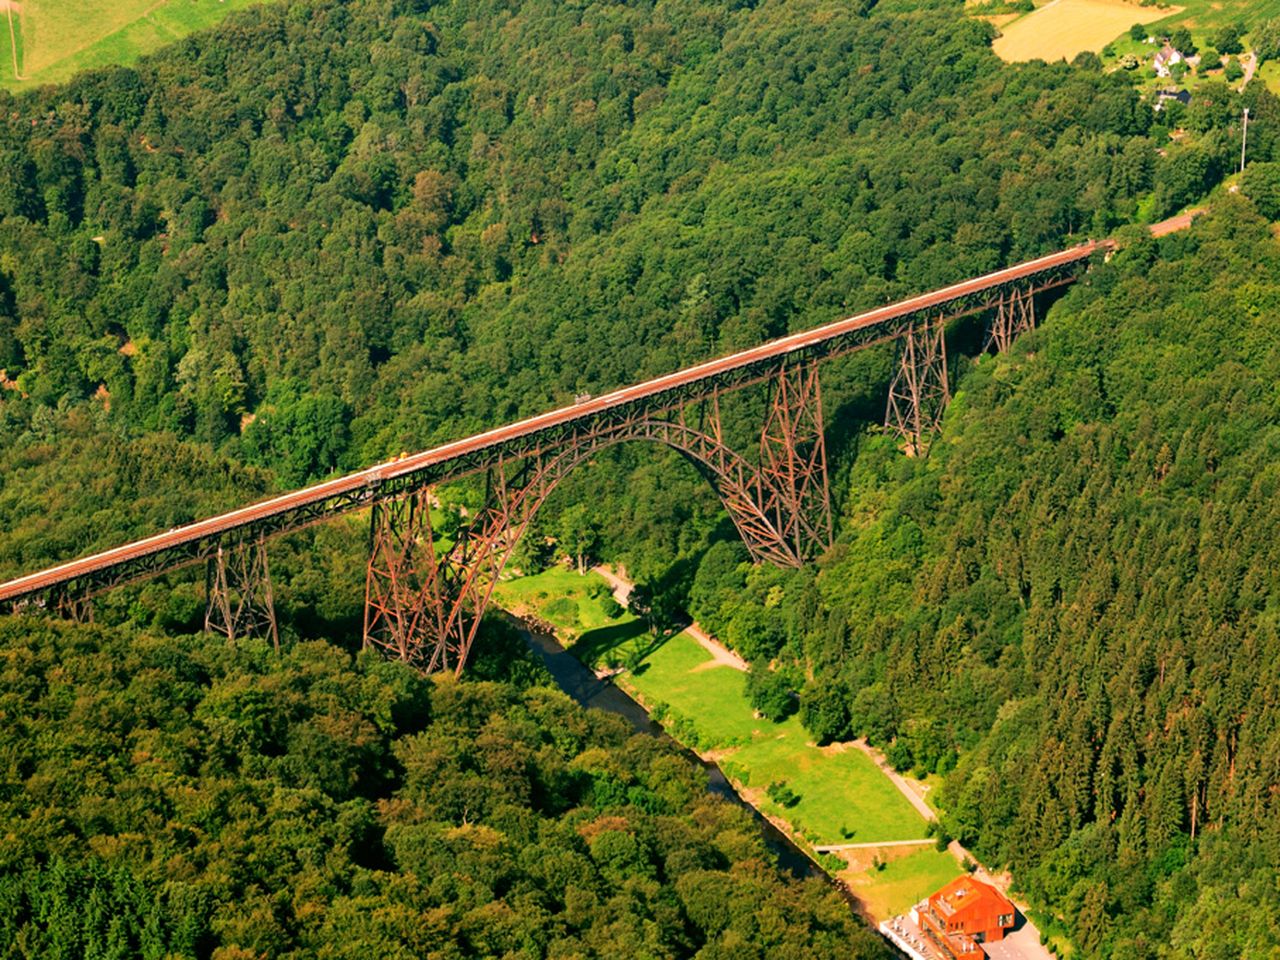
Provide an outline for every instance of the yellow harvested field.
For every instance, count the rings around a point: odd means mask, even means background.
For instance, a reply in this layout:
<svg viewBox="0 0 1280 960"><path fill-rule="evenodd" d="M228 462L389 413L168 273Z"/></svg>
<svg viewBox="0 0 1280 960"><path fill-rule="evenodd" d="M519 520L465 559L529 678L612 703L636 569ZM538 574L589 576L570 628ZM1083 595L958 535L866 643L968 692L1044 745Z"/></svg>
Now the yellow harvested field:
<svg viewBox="0 0 1280 960"><path fill-rule="evenodd" d="M1177 12L1177 8L1143 7L1125 0L1054 0L1004 28L1003 33L993 44L993 49L1002 59L1013 62L1040 59L1050 62L1061 59L1070 60L1083 51L1100 52L1105 45L1118 38L1135 23L1148 23L1163 19Z"/></svg>

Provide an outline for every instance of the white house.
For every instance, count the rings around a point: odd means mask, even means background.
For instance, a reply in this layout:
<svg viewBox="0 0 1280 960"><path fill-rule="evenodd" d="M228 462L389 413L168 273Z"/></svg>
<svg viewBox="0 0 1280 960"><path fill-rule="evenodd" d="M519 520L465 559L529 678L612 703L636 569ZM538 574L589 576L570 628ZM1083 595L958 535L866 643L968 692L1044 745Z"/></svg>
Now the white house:
<svg viewBox="0 0 1280 960"><path fill-rule="evenodd" d="M1168 78L1171 74L1171 67L1184 59L1181 53L1166 42L1154 58L1154 67L1158 76Z"/></svg>

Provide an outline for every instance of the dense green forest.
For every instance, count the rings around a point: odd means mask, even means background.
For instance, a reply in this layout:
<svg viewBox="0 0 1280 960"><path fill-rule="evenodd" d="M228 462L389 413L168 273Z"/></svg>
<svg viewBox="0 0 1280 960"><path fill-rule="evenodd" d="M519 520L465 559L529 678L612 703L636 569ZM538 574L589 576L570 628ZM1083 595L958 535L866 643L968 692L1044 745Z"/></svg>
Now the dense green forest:
<svg viewBox="0 0 1280 960"><path fill-rule="evenodd" d="M815 571L789 574L744 565L737 544L716 545L698 571L691 602L698 617L763 666L773 658L801 693L801 717L819 738L870 737L902 769L946 774L941 801L948 829L992 864L1008 864L1031 901L1052 910L1086 955L1119 957L1265 957L1280 943L1280 800L1279 636L1275 577L1280 399L1275 325L1280 314L1280 246L1248 202L1223 204L1207 223L1157 243L1134 232L1110 265L1096 267L1010 355L967 361L942 437L926 463L902 456L889 437L867 437L853 469L841 540Z"/></svg>
<svg viewBox="0 0 1280 960"><path fill-rule="evenodd" d="M6 958L163 958L170 957L513 958L873 958L889 954L824 882L782 880L747 812L707 793L705 773L666 741L634 732L621 718L578 708L514 650L497 643L481 652L469 681L430 680L375 655L352 659L328 643L300 643L278 658L254 643L234 648L195 637L12 621L0 625L0 709L4 764L0 811L0 955Z"/></svg>
<svg viewBox="0 0 1280 960"><path fill-rule="evenodd" d="M132 451L141 472L161 477L140 437L172 437L267 470L284 487L415 449L689 362L1055 248L1147 212L1160 216L1199 196L1231 163L1235 94L1193 103L1185 123L1196 135L1160 155L1168 130L1123 82L1082 65L1005 67L989 51L990 28L950 10L798 0L760 4L452 3L303 0L255 9L132 68L98 71L24 97L0 101L0 343L0 426L28 494L4 516L0 571L13 572L201 512L218 498L191 499L181 475L171 507L119 512L69 531L44 519L84 479L60 451L69 436ZM615 508L601 513L605 543L645 579L702 550L717 507L694 477L648 451L616 453L625 469L584 475L580 489ZM827 383L831 402L857 407L883 390L885 357L867 357ZM1274 98L1251 88L1256 158L1274 152Z"/></svg>
<svg viewBox="0 0 1280 960"><path fill-rule="evenodd" d="M1237 115L1251 107L1250 156L1280 161L1280 103L1255 83L1243 95L1208 83L1190 106L1157 113L1093 62L1004 66L989 52L990 28L945 3L801 1L715 4L293 0L249 11L142 62L0 102L0 577L168 527L207 512L498 423L1180 209L1220 182L1238 155ZM615 450L563 486L542 521L553 533L568 504L598 530L598 551L701 620L765 670L800 690L801 717L820 738L867 734L902 768L946 773L947 827L1054 913L1087 956L1256 957L1276 943L1277 671L1269 572L1278 261L1251 202L1239 198L1189 236L1151 242L1137 232L1008 357L955 361L960 390L929 461L908 459L874 429L892 358L874 350L823 369L842 523L834 551L799 574L746 567L715 500L689 469L651 450ZM320 943L400 943L409 952L598 956L627 941L638 956L749 954L774 929L778 956L820 956L834 940L870 951L822 894L778 883L738 815L714 805L670 752L538 690L430 683L308 640L353 644L363 572L359 523L343 521L281 542L272 557L289 642L280 661L186 637L200 621L200 585L183 575L111 595L92 631L4 623L6 750L6 936L21 956L106 942L119 954L315 951ZM782 913L720 918L688 898L757 883ZM478 772L516 757L518 795L468 798ZM518 851L541 843L590 891L572 894ZM590 824L621 817L599 855ZM729 432L749 436L753 412L743 400ZM476 858L459 891L455 859ZM689 864L669 844L706 853Z"/></svg>

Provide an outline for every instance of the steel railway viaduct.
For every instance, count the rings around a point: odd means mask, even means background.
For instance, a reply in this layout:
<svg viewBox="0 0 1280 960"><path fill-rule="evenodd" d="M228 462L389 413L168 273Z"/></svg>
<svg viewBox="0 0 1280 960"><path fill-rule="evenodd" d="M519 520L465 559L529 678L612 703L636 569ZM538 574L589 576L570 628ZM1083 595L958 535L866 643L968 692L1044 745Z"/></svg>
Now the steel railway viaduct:
<svg viewBox="0 0 1280 960"><path fill-rule="evenodd" d="M922 454L950 396L944 338L947 321L974 314L986 314L987 348L1004 351L1016 335L1034 326L1034 295L1072 283L1111 242L1082 245L835 322L479 434L0 584L0 612L47 611L83 620L92 614L91 598L111 588L197 563L207 565L206 629L229 636L263 634L278 643L265 542L270 538L354 510L371 509L371 535L366 581L364 641L427 672L462 671L498 576L539 507L566 474L597 451L619 442L642 439L664 444L682 453L712 485L754 559L795 567L828 546L832 533L819 373L822 360L890 341L898 343L898 366L889 394L886 424ZM486 476L486 500L450 544L439 540L430 522L430 489L437 484L480 473ZM757 450L741 454L724 442L719 400L727 391L764 383L769 396Z"/></svg>

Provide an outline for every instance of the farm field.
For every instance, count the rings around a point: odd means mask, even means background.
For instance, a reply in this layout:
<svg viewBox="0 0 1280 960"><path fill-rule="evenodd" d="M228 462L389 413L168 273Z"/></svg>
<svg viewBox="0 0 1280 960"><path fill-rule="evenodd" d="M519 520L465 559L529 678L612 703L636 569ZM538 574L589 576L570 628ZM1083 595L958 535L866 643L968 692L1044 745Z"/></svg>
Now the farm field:
<svg viewBox="0 0 1280 960"><path fill-rule="evenodd" d="M130 63L170 42L219 22L231 12L264 0L15 0L2 25L7 33L11 21L19 71L15 77L13 54L6 50L1 58L0 83L12 90L66 79L82 69Z"/></svg>
<svg viewBox="0 0 1280 960"><path fill-rule="evenodd" d="M1152 7L1142 7L1124 0L1053 0L1046 5L1002 28L1002 35L993 42L993 50L1004 60L1014 62L1041 59L1052 62L1061 59L1070 60L1083 51L1099 52L1136 22L1152 23L1166 19L1179 9L1163 10Z"/></svg>
<svg viewBox="0 0 1280 960"><path fill-rule="evenodd" d="M1205 30L1228 24L1239 23L1245 25L1246 29L1273 18L1280 17L1280 0L1180 0L1176 8L1162 10L1163 16L1157 23L1162 28L1171 28L1178 25L1185 25L1194 31Z"/></svg>

